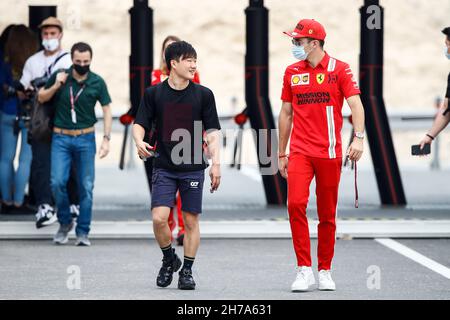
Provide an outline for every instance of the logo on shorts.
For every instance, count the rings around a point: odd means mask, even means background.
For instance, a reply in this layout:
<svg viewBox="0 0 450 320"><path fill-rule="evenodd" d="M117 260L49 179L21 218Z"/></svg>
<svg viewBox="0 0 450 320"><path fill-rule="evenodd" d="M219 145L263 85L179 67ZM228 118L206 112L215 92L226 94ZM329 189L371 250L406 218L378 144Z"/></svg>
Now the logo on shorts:
<svg viewBox="0 0 450 320"><path fill-rule="evenodd" d="M190 182L190 188L197 189L199 185L199 182L195 181L191 181L193 182Z"/></svg>
<svg viewBox="0 0 450 320"><path fill-rule="evenodd" d="M298 74L292 75L291 80L291 86L304 85L308 85L309 83L309 73L304 73L302 74Z"/></svg>

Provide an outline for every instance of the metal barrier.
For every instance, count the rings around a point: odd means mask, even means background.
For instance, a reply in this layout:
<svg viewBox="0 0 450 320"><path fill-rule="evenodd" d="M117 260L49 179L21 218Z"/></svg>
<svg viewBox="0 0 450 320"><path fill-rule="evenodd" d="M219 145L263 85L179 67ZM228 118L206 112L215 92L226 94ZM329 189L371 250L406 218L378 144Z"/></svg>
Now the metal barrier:
<svg viewBox="0 0 450 320"><path fill-rule="evenodd" d="M388 118L393 128L398 128L402 129L407 128L411 128L411 123L416 123L421 125L415 127L421 130L430 127L435 116L430 112L424 112L422 113L394 113L388 114ZM240 170L241 166L243 134L244 126L243 124L239 125L234 123L235 115L224 115L219 117L220 122L225 125L222 127L234 127L238 130L234 138L234 141L229 141L229 146L233 148L233 159L231 162L230 166ZM123 158L124 158L126 152L128 153L128 158L126 162L124 160L122 168L131 169L136 166L136 162L134 148L135 150L134 142L131 134L128 133L124 138L122 144L122 148L126 150L128 144L128 150L124 151ZM433 142L433 151L432 149L430 168L432 170L441 170L440 156L441 140L438 135ZM114 131L123 130L127 130L121 125L118 127L120 116L114 115L113 117ZM343 116L345 120L344 125L348 124L349 114L344 114ZM103 120L103 115L98 115L97 117L99 121ZM278 123L278 115L275 115L275 123ZM224 147L227 147L227 142L224 138ZM436 100L436 105L441 103L441 100Z"/></svg>

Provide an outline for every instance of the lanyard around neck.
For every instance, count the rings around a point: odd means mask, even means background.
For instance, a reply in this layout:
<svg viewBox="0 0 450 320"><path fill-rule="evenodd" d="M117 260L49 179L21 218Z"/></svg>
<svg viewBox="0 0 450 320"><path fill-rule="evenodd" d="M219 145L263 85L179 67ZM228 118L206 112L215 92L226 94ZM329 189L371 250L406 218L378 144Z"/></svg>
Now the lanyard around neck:
<svg viewBox="0 0 450 320"><path fill-rule="evenodd" d="M74 110L75 108L75 104L79 97L83 91L85 87L84 83L81 88L74 97L73 92L73 88L71 84L69 91L70 89L70 97L71 109Z"/></svg>

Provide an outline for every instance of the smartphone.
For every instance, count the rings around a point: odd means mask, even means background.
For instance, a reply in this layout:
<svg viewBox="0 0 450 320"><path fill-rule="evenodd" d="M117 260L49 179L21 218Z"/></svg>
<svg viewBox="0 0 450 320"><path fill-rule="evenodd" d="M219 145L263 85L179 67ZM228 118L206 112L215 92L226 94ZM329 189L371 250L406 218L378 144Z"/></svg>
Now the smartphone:
<svg viewBox="0 0 450 320"><path fill-rule="evenodd" d="M421 151L420 146L421 145L412 145L411 148L411 154L414 155L425 155L430 154L431 150L431 144L425 144L423 149Z"/></svg>

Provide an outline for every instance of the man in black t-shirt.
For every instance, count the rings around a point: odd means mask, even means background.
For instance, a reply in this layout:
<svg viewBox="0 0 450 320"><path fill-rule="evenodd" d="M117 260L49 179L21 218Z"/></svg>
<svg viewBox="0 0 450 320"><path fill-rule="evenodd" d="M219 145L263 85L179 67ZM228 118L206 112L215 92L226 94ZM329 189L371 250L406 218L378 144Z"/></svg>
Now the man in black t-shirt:
<svg viewBox="0 0 450 320"><path fill-rule="evenodd" d="M170 44L164 52L170 74L167 80L146 90L140 104L133 128L133 135L140 158L147 158L151 156L150 150L154 147L156 152L153 158L152 195L151 205L155 237L163 253L163 263L157 278L157 286L166 288L172 281L173 274L181 267L181 262L171 245L171 233L168 223L170 208L174 206L176 193L179 189L182 202L182 208L185 224L184 253L184 263L179 275L178 289L195 289L195 283L192 274L192 266L200 242L199 215L202 211L202 196L204 177L204 170L209 166L203 150L203 134L205 130L212 163L209 173L211 180L211 193L219 188L220 180L219 143L221 126L219 122L213 92L207 88L192 82L196 69L196 50L184 40ZM144 142L145 131L154 130L154 146Z"/></svg>
<svg viewBox="0 0 450 320"><path fill-rule="evenodd" d="M441 109L436 116L432 126L428 133L424 137L419 144L421 149L423 149L425 144L431 144L437 135L447 126L450 121L450 107L449 103L450 95L450 73L449 73L446 93L444 103ZM445 27L442 31L445 35L445 44L444 53L447 58L450 59L450 27Z"/></svg>

